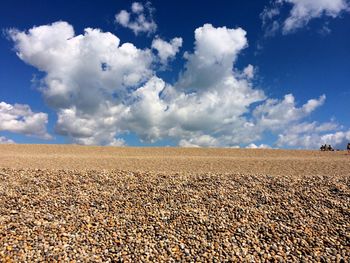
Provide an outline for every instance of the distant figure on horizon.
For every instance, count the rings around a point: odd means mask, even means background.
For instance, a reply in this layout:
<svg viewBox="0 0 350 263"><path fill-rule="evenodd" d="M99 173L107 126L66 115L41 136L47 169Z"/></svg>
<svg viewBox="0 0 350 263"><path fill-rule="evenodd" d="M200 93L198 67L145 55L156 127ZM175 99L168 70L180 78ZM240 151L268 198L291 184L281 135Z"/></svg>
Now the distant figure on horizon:
<svg viewBox="0 0 350 263"><path fill-rule="evenodd" d="M321 145L320 150L323 151L334 151L333 147L330 145L324 144L326 145Z"/></svg>
<svg viewBox="0 0 350 263"><path fill-rule="evenodd" d="M348 142L347 147L348 154L350 154L350 142L349 144Z"/></svg>
<svg viewBox="0 0 350 263"><path fill-rule="evenodd" d="M329 144L329 146L326 144L322 145L321 144L320 150L323 151L328 151L330 146Z"/></svg>

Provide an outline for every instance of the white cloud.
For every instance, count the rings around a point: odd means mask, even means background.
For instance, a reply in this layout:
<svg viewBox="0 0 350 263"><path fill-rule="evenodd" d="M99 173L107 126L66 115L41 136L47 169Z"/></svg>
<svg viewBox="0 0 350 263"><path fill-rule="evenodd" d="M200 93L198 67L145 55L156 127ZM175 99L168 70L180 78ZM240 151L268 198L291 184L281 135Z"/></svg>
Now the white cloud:
<svg viewBox="0 0 350 263"><path fill-rule="evenodd" d="M45 139L51 139L51 136L47 132L46 127L48 120L48 115L42 112L36 113L32 112L32 111L28 105L18 104L11 105L4 102L0 102L0 131L7 131L26 135L39 137Z"/></svg>
<svg viewBox="0 0 350 263"><path fill-rule="evenodd" d="M133 2L131 8L133 13L138 13L136 14L141 13L144 11L144 8L142 4L138 2Z"/></svg>
<svg viewBox="0 0 350 263"><path fill-rule="evenodd" d="M125 110L124 105L109 105L108 104L101 105L100 109L95 112L87 113L77 110L75 107L71 108L58 110L58 118L56 126L56 131L59 135L67 136L75 143L86 145L111 145L120 146L124 144L123 140L115 138L118 131L118 120Z"/></svg>
<svg viewBox="0 0 350 263"><path fill-rule="evenodd" d="M131 96L134 103L130 104L127 114L122 125L126 129L137 133L143 141L154 142L166 135L167 129L167 122L166 118L168 114L166 111L167 109L167 105L165 101L161 100L160 94L165 87L165 82L157 77L152 77L146 84L135 91Z"/></svg>
<svg viewBox="0 0 350 263"><path fill-rule="evenodd" d="M350 140L350 130L346 131L335 131L324 133L319 132L315 129L316 130L305 132L301 132L297 133L288 131L282 134L280 134L276 145L284 146L288 146L300 148L318 149L322 144L331 144L334 148L345 149L346 145Z"/></svg>
<svg viewBox="0 0 350 263"><path fill-rule="evenodd" d="M282 134L279 134L279 137L277 143L278 146L289 146L303 148L310 148L315 149L319 148L323 144L331 144L335 147L344 148L347 140L350 140L350 131L339 131L340 128L338 124L331 122L322 123L320 124L316 122L302 122L292 126L288 129L284 130Z"/></svg>
<svg viewBox="0 0 350 263"><path fill-rule="evenodd" d="M126 146L125 140L121 138L116 139L115 137L112 141L112 142L109 143L110 146L115 146L117 147Z"/></svg>
<svg viewBox="0 0 350 263"><path fill-rule="evenodd" d="M307 116L317 108L323 104L325 100L325 95L323 95L318 99L311 99L306 103L299 108L296 105L294 96L291 94L287 94L281 102L275 99L269 99L265 101L262 105L257 106L253 112L253 115L257 121L258 126L265 130L277 131L285 128L302 119Z"/></svg>
<svg viewBox="0 0 350 263"><path fill-rule="evenodd" d="M323 143L332 144L333 146L340 147L344 149L345 149L346 145L350 140L350 130L346 131L340 131L332 133L330 133L322 135L320 141Z"/></svg>
<svg viewBox="0 0 350 263"><path fill-rule="evenodd" d="M260 16L261 17L266 36L274 35L279 29L285 34L291 33L307 25L309 21L316 18L327 17L335 18L340 16L342 13L350 10L349 2L346 0L277 0L271 2L271 6L264 9ZM288 17L283 20L279 17L281 14L281 9L286 6L291 8ZM328 26L326 30L329 30Z"/></svg>
<svg viewBox="0 0 350 263"><path fill-rule="evenodd" d="M120 11L115 17L116 21L116 22L125 27L129 27L128 26L130 19L130 13L125 10Z"/></svg>
<svg viewBox="0 0 350 263"><path fill-rule="evenodd" d="M126 121L129 125L129 129L138 133L142 139L153 141L163 137L181 138L181 145L216 146L229 146L237 143L237 139L242 138L245 142L252 134L243 129L246 121L242 115L248 111L248 106L265 98L263 91L254 89L247 79L235 76L232 66L240 50L247 46L244 29L229 29L225 27L216 28L209 24L195 30L195 46L193 54L187 54L187 63L178 81L174 86L168 85L158 78L153 78L143 87L134 93L136 103L130 106L129 117ZM215 136L215 140L203 140ZM220 42L216 41L221 38Z"/></svg>
<svg viewBox="0 0 350 263"><path fill-rule="evenodd" d="M160 61L163 65L167 65L168 61L174 58L179 51L179 50L182 45L183 40L179 37L174 38L169 42L165 41L158 37L152 41L152 48L156 50L157 50L157 54L160 60Z"/></svg>
<svg viewBox="0 0 350 263"><path fill-rule="evenodd" d="M307 24L311 19L323 16L329 16L334 18L340 15L342 11L347 10L349 6L346 0L320 0L316 1L312 0L284 0L284 2L292 4L293 6L289 16L284 22L283 27L283 32L288 33L293 31Z"/></svg>
<svg viewBox="0 0 350 263"><path fill-rule="evenodd" d="M249 79L250 79L254 78L255 70L254 66L250 64L248 66L243 69L243 74Z"/></svg>
<svg viewBox="0 0 350 263"><path fill-rule="evenodd" d="M133 2L131 8L131 12L124 10L120 11L119 13L115 15L115 21L122 26L131 29L136 36L140 33L146 33L150 34L155 32L157 29L157 25L153 19L154 8L151 7L151 3L149 1L144 5L138 2Z"/></svg>
<svg viewBox="0 0 350 263"><path fill-rule="evenodd" d="M0 144L11 144L16 143L14 141L3 136L0 136Z"/></svg>
<svg viewBox="0 0 350 263"><path fill-rule="evenodd" d="M46 73L41 90L47 103L58 112L58 120L56 127L57 132L72 137L74 142L86 144L109 144L114 143L113 137L117 134L116 122L125 109L123 102L129 95L129 89L134 89L153 75L152 67L153 57L149 49L140 50L130 43L120 44L119 38L112 34L102 32L98 29L86 28L84 35L75 35L72 26L65 22L59 22L49 25L34 27L27 32L21 32L14 30L8 31L15 44L18 56L27 63ZM105 134L99 128L108 130L106 138L102 138ZM75 119L81 125L73 125ZM90 133L86 134L86 129L90 129Z"/></svg>
<svg viewBox="0 0 350 263"><path fill-rule="evenodd" d="M119 137L124 133L135 133L142 141L153 142L167 137L178 142L180 146L223 147L233 147L239 145L248 145L263 138L265 131L280 136L278 143L287 145L291 143L280 138L288 136L287 132L292 125L298 125L325 101L325 96L307 101L304 105L298 106L292 94L288 94L281 100L266 98L263 90L253 87L251 80L254 76L254 67L249 64L242 72L235 68L235 63L238 56L247 45L246 33L242 28L232 29L205 24L195 30L195 40L193 53L186 53L184 68L174 84L167 83L156 75L159 60L167 61L177 54L176 46L180 47L180 38L175 38L168 43L158 38L158 59L148 48L140 49L129 43L120 44L120 39L113 34L96 29L87 28L83 35L75 35L72 26L65 22L59 22L49 25L34 27L27 32L13 30L9 31L18 55L22 60L44 72L41 90L47 103L57 112L58 118L55 129L57 133L70 138L72 142L82 144L123 145L124 141ZM326 129L329 133L339 131L338 127L333 126L333 131L323 123L317 129ZM143 13L142 9L137 4L132 7L134 13ZM296 133L301 136L306 133Z"/></svg>
<svg viewBox="0 0 350 263"><path fill-rule="evenodd" d="M179 81L178 85L188 89L196 89L204 91L209 88L213 89L215 87L215 83L221 82L218 86L222 84L223 81L232 81L232 67L240 51L247 46L246 32L242 28L233 29L229 29L225 27L214 28L210 23L205 25L195 30L195 50L193 54L185 54L188 61L185 67L186 69Z"/></svg>
<svg viewBox="0 0 350 263"><path fill-rule="evenodd" d="M260 18L261 18L264 25L270 20L279 15L280 15L280 10L278 4L279 4L278 0L277 2L273 2L272 0L271 4L274 6L270 7L265 7L261 14L260 13Z"/></svg>
<svg viewBox="0 0 350 263"><path fill-rule="evenodd" d="M238 145L234 145L232 146L226 148L236 149L239 149L241 147Z"/></svg>
<svg viewBox="0 0 350 263"><path fill-rule="evenodd" d="M280 8L281 3L282 2L274 0L270 1L270 6L264 8L260 15L260 17L262 21L262 26L265 32L265 37L272 36L280 29L280 24L278 18L280 14Z"/></svg>
<svg viewBox="0 0 350 263"><path fill-rule="evenodd" d="M271 149L271 147L269 145L265 144L255 145L257 144L252 143L248 145L244 148L253 149Z"/></svg>
<svg viewBox="0 0 350 263"><path fill-rule="evenodd" d="M209 135L200 135L202 136L190 138L189 140L184 139L180 140L179 145L179 146L184 147L213 147L218 146L218 142L217 139Z"/></svg>
<svg viewBox="0 0 350 263"><path fill-rule="evenodd" d="M328 122L320 124L316 122L301 122L303 123L299 123L292 126L286 131L289 133L299 134L306 133L315 132L319 133L332 131L338 129L339 127L339 125L333 122Z"/></svg>

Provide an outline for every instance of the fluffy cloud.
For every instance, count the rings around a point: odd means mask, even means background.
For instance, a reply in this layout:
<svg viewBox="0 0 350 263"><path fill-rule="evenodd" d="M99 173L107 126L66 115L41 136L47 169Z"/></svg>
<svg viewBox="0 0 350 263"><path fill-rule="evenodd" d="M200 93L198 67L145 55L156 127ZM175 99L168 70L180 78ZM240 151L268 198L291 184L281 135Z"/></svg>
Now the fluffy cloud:
<svg viewBox="0 0 350 263"><path fill-rule="evenodd" d="M113 139L117 132L116 123L126 109L123 103L127 98L130 89L134 89L153 75L153 71L151 65L153 61L153 55L149 49L142 50L129 43L120 44L119 38L110 33L104 33L97 29L86 28L83 35L75 35L72 26L65 22L58 22L50 25L35 27L26 32L21 32L14 30L9 31L10 36L14 41L18 56L27 63L46 73L41 90L48 105L57 110L58 118L56 129L59 134L66 135L72 138L73 142L87 144L111 144L115 143ZM74 124L75 119L79 125Z"/></svg>
<svg viewBox="0 0 350 263"><path fill-rule="evenodd" d="M169 42L165 41L158 37L152 41L152 48L156 50L157 50L157 54L160 60L160 61L163 65L167 65L168 61L174 58L179 51L179 50L182 45L183 40L179 37L174 38Z"/></svg>
<svg viewBox="0 0 350 263"><path fill-rule="evenodd" d="M315 18L326 17L330 17L334 18L339 16L345 11L349 11L350 9L349 3L345 0L317 0L319 1L311 0L276 0L271 2L271 6L264 9L260 16L263 22L263 28L265 28L266 34L267 36L275 34L278 30L282 29L283 34L287 34L293 32L298 29L303 27L309 23L309 21ZM281 9L285 6L292 6L288 17L281 21L278 16L281 14Z"/></svg>
<svg viewBox="0 0 350 263"><path fill-rule="evenodd" d="M151 6L151 2L148 2L144 5L138 2L133 2L131 8L131 12L124 10L120 11L119 13L115 15L115 21L122 26L131 29L136 36L140 33L149 33L147 34L154 33L157 29L157 25L153 19L153 14L154 10Z"/></svg>
<svg viewBox="0 0 350 263"><path fill-rule="evenodd" d="M340 131L338 125L331 123L327 123L319 124L315 122L310 123L301 123L295 126L281 134L279 136L277 143L277 145L282 146L288 146L302 148L308 148L315 149L319 148L321 144L331 144L333 147L343 149L348 141L350 141L350 130L346 131Z"/></svg>
<svg viewBox="0 0 350 263"><path fill-rule="evenodd" d="M37 137L45 139L49 139L52 137L47 133L46 126L48 121L48 117L46 113L34 113L28 105L18 104L11 105L4 102L0 102L0 131L6 131L28 135Z"/></svg>
<svg viewBox="0 0 350 263"><path fill-rule="evenodd" d="M307 116L318 107L324 103L325 99L325 95L323 95L318 99L311 99L306 103L299 108L296 105L294 96L291 94L286 94L283 100L279 101L275 99L270 99L266 100L263 104L258 106L253 112L253 115L257 121L259 127L265 130L277 131L287 127L293 124Z"/></svg>
<svg viewBox="0 0 350 263"><path fill-rule="evenodd" d="M152 141L164 137L173 137L181 139L180 145L217 146L228 146L238 142L232 137L249 137L250 133L233 136L247 122L242 115L247 112L249 105L261 101L265 98L263 91L254 89L247 79L236 77L231 68L240 50L247 46L247 41L245 37L246 32L241 29L229 29L225 27L214 28L211 24L207 24L195 30L195 44L194 53L186 55L187 63L177 83L172 86L157 78L152 78L149 82L134 93L136 103L130 106L130 118L125 122L129 124L129 129L137 132L143 139ZM215 136L215 139L208 139Z"/></svg>
<svg viewBox="0 0 350 263"><path fill-rule="evenodd" d="M257 145L253 143L250 144L245 147L251 149L270 149L272 148L268 145L264 144Z"/></svg>
<svg viewBox="0 0 350 263"><path fill-rule="evenodd" d="M158 50L158 58L148 48L140 49L129 43L120 44L120 39L113 34L96 29L86 28L83 35L75 35L72 26L65 22L58 22L50 25L35 27L26 32L10 30L9 34L15 44L18 56L27 63L45 72L40 89L46 101L57 113L56 133L70 138L72 142L82 144L125 145L120 135L130 132L136 134L142 141L151 142L166 138L177 141L180 146L231 147L247 145L251 147L255 141L262 140L265 133L269 132L278 137L278 145L298 145L287 138L290 125L298 125L325 101L325 96L309 100L299 107L292 94L288 94L281 100L266 97L263 90L253 87L251 80L254 76L254 66L248 65L242 72L235 67L237 57L248 44L245 31L240 28L233 29L206 24L196 29L193 53L185 53L186 62L176 82L171 84L158 77L157 70L160 61L167 63L175 56L182 41L180 38L175 38L168 43L158 38L153 41L152 47ZM132 13L142 14L144 6L136 4L132 6ZM332 133L340 131L338 127L333 126ZM317 129L325 128L327 124L319 124ZM313 131L296 134L300 137ZM267 147L265 144L255 147Z"/></svg>
<svg viewBox="0 0 350 263"><path fill-rule="evenodd" d="M86 145L105 145L120 146L124 145L124 141L121 139L115 139L116 135L119 130L117 126L120 117L125 109L122 105L108 105L109 103L104 104L106 105L101 105L100 109L93 113L88 113L80 111L75 108L60 109L58 112L58 118L55 130L59 134L68 137L75 143Z"/></svg>
<svg viewBox="0 0 350 263"><path fill-rule="evenodd" d="M255 70L254 66L250 64L248 66L243 69L243 74L249 79L250 79L254 78Z"/></svg>
<svg viewBox="0 0 350 263"><path fill-rule="evenodd" d="M193 54L186 53L187 63L185 66L186 70L182 75L179 81L178 85L187 89L195 89L203 91L221 86L222 82L232 82L234 77L232 74L232 67L240 51L247 46L246 32L242 28L230 29L223 27L216 28L209 24L205 24L205 25L195 30L195 50Z"/></svg>
<svg viewBox="0 0 350 263"><path fill-rule="evenodd" d="M99 99L107 94L111 96L117 92L119 96L124 95L126 87L138 85L154 73L150 68L152 57L150 50L140 50L130 43L120 44L119 38L112 34L102 32L98 29L86 28L84 35L75 36L72 26L65 22L59 22L49 25L35 27L26 32L12 30L8 33L16 44L17 54L22 60L47 73L44 82L43 92L49 104L59 108L72 106L73 102L79 101L78 108L86 111L99 108ZM90 92L85 92L87 87Z"/></svg>
<svg viewBox="0 0 350 263"><path fill-rule="evenodd" d="M0 136L0 144L11 144L16 143L14 141L3 136Z"/></svg>
<svg viewBox="0 0 350 263"><path fill-rule="evenodd" d="M217 139L209 135L200 135L202 136L190 138L189 140L184 139L180 140L179 145L179 146L184 147L213 147L218 145Z"/></svg>

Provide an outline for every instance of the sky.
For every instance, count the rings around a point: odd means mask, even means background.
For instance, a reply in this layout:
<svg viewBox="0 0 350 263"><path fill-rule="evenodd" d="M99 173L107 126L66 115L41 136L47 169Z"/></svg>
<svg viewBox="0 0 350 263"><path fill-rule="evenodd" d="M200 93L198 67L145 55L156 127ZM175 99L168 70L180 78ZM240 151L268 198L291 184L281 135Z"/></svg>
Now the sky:
<svg viewBox="0 0 350 263"><path fill-rule="evenodd" d="M350 139L350 112L349 108L350 86L350 0L336 0L200 1L120 1L116 0L84 1L5 0L0 2L0 143L75 144L87 145L207 147L316 149L326 143L343 150Z"/></svg>

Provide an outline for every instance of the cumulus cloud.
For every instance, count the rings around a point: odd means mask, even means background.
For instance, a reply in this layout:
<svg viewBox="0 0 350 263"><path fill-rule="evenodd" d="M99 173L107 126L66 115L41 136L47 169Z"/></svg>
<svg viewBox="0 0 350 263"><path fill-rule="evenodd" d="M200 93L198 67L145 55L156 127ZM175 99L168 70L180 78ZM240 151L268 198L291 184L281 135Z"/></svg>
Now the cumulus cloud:
<svg viewBox="0 0 350 263"><path fill-rule="evenodd" d="M152 67L153 57L149 49L140 50L130 43L120 44L119 38L110 33L105 33L98 29L87 28L83 35L75 35L73 27L65 22L57 22L49 25L34 27L27 32L22 32L15 30L9 30L10 36L15 43L17 54L22 60L46 73L42 81L43 85L41 90L48 105L55 109L58 115L58 121L56 125L56 131L60 134L70 136L75 143L94 144L113 144L114 140L108 138L113 138L117 132L116 123L126 109L123 102L127 98L129 90L137 87L153 75ZM79 125L73 124L75 119Z"/></svg>
<svg viewBox="0 0 350 263"><path fill-rule="evenodd" d="M225 27L214 28L211 24L205 24L205 25L195 30L195 50L193 54L186 53L187 62L185 66L186 70L182 75L179 81L178 85L188 89L197 89L203 91L210 89L213 89L218 82L227 81L227 82L232 81L232 67L239 52L247 46L246 32L242 28L233 29L229 29ZM223 83L219 83L218 87Z"/></svg>
<svg viewBox="0 0 350 263"><path fill-rule="evenodd" d="M140 49L130 43L120 44L120 39L112 33L104 32L98 29L86 28L84 34L75 35L73 27L64 21L49 25L34 27L26 32L10 30L9 34L14 43L19 58L45 73L40 89L46 101L57 113L56 133L70 138L72 142L81 144L124 145L121 135L130 132L135 134L144 142L155 142L166 137L178 142L179 146L196 147L232 147L250 145L256 141L261 140L266 132L272 133L279 138L278 144L291 145L290 141L284 140L291 125L298 125L315 110L325 102L325 96L310 100L299 106L292 94L288 94L281 100L266 97L263 90L254 87L251 80L254 76L254 67L249 64L242 72L235 67L237 57L248 44L245 31L240 28L233 29L206 24L196 29L194 33L195 39L193 53L186 52L184 67L175 83L168 83L157 75L159 60L168 63L178 52L182 39L175 38L169 42L156 38L153 42L152 48L158 50L158 57L152 54L150 48ZM132 12L141 14L145 7L137 4L132 6ZM331 132L340 131L336 126ZM318 129L327 125L320 124Z"/></svg>
<svg viewBox="0 0 350 263"><path fill-rule="evenodd" d="M255 145L257 144L252 143L248 145L247 144L246 148L251 149L271 149L271 147L269 145L265 144Z"/></svg>
<svg viewBox="0 0 350 263"><path fill-rule="evenodd" d="M162 38L156 37L152 42L152 48L155 49L162 65L167 65L169 60L173 59L179 51L179 50L182 45L183 40L179 37L174 38L169 42L166 41L161 39Z"/></svg>
<svg viewBox="0 0 350 263"><path fill-rule="evenodd" d="M194 53L186 55L187 61L178 82L171 86L158 78L153 78L146 85L135 92L137 103L131 105L130 117L127 122L132 124L131 130L136 131L143 139L152 140L163 137L182 138L181 145L216 146L230 145L237 142L232 137L239 137L234 135L237 126L244 127L246 121L243 115L252 103L262 101L265 97L263 91L254 89L247 79L237 78L233 72L232 67L240 50L247 46L244 29L229 29L225 27L214 28L211 24L207 24L195 30L195 42ZM207 140L214 134L216 140ZM246 137L251 135L247 133Z"/></svg>
<svg viewBox="0 0 350 263"><path fill-rule="evenodd" d="M117 126L118 124L118 120L126 108L121 105L109 105L108 104L102 105L96 112L87 113L79 110L75 107L58 110L58 118L55 129L58 134L68 137L75 143L86 145L102 145L123 146L125 142L121 139L115 139L116 135L119 130Z"/></svg>
<svg viewBox="0 0 350 263"><path fill-rule="evenodd" d="M179 145L179 146L184 147L213 147L218 145L217 139L209 135L202 135L198 137L194 137L187 140L185 139L180 140Z"/></svg>
<svg viewBox="0 0 350 263"><path fill-rule="evenodd" d="M331 144L333 147L343 149L345 148L347 142L350 141L350 130L346 131L339 130L338 124L332 123L328 123L318 124L316 121L311 123L301 123L288 130L284 131L284 133L280 134L277 141L277 145L282 146L291 146L291 147L315 149L319 148L321 144Z"/></svg>
<svg viewBox="0 0 350 263"><path fill-rule="evenodd" d="M264 9L260 16L267 36L274 35L277 31L282 30L282 33L286 34L291 33L307 25L309 21L316 18L327 17L335 18L340 16L342 13L350 10L349 2L346 0L320 0L316 1L312 0L276 0L271 2L270 6ZM288 17L284 18L285 19L280 18L281 10L286 6L291 8ZM326 31L329 31L328 26Z"/></svg>
<svg viewBox="0 0 350 263"><path fill-rule="evenodd" d="M32 136L38 137L44 139L51 139L51 136L47 132L46 127L48 120L48 114L40 112L35 114L28 105L18 104L12 105L4 102L0 102L0 131L7 131Z"/></svg>
<svg viewBox="0 0 350 263"><path fill-rule="evenodd" d="M11 144L16 143L14 141L3 136L0 136L0 144Z"/></svg>
<svg viewBox="0 0 350 263"><path fill-rule="evenodd" d="M262 105L257 106L253 112L253 115L256 119L259 127L265 130L277 131L289 126L293 124L307 116L317 108L323 104L325 100L325 95L323 95L318 99L312 99L308 100L305 104L298 108L296 105L294 96L290 94L285 95L283 100L270 99L266 100Z"/></svg>
<svg viewBox="0 0 350 263"><path fill-rule="evenodd" d="M150 2L148 2L144 5L138 2L134 2L131 6L131 12L124 10L120 11L119 13L115 15L115 21L123 27L131 29L136 36L140 33L145 33L149 34L154 33L157 29L157 25L153 19L153 15L154 9L152 7Z"/></svg>

